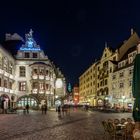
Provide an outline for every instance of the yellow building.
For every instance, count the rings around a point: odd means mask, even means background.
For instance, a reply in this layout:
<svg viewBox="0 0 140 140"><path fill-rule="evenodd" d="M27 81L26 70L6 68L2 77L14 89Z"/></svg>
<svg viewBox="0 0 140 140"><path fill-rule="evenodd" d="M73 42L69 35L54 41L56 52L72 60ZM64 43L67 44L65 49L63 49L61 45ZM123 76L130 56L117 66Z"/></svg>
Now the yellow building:
<svg viewBox="0 0 140 140"><path fill-rule="evenodd" d="M118 48L114 49L111 48L107 46L107 42L105 45L105 49L103 51L101 58L96 62L91 65L79 78L79 87L80 103L87 103L91 105L92 106L112 106L112 102L117 95L113 96L114 92L112 90L112 86L114 83L114 81L112 81L112 75L118 68L118 62L122 59L129 49L138 44L139 40L139 38L136 32L133 32L133 30L131 30L131 36L121 44ZM119 92L119 87L114 91L118 90L115 94L120 94Z"/></svg>
<svg viewBox="0 0 140 140"><path fill-rule="evenodd" d="M83 104L87 104L92 106L96 106L96 97L97 81L97 69L96 64L99 62L96 62L90 66L79 78L79 91L80 103Z"/></svg>

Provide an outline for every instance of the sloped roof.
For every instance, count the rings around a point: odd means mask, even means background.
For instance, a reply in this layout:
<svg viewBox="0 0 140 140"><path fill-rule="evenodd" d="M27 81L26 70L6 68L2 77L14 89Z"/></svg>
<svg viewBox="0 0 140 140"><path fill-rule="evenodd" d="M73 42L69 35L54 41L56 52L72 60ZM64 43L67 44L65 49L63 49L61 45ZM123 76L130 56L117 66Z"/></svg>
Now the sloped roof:
<svg viewBox="0 0 140 140"><path fill-rule="evenodd" d="M128 54L136 50L137 46L136 45L134 46L133 47L128 49L127 51L123 56L119 62L127 59L128 58Z"/></svg>
<svg viewBox="0 0 140 140"><path fill-rule="evenodd" d="M11 56L15 56L18 50L23 43L23 41L19 40L8 40L6 41L1 41L0 43L2 46L4 48L9 52L13 55Z"/></svg>

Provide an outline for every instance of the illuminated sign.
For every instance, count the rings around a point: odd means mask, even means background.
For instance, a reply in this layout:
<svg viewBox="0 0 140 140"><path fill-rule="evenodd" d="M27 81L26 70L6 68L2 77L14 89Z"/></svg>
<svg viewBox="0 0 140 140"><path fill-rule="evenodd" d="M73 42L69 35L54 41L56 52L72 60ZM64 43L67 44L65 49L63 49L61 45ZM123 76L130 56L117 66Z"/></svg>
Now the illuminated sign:
<svg viewBox="0 0 140 140"><path fill-rule="evenodd" d="M21 45L23 46L19 49L22 51L40 51L41 50L39 46L39 45L36 44L36 42L33 37L33 33L32 28L28 34L26 34L26 40L25 45Z"/></svg>

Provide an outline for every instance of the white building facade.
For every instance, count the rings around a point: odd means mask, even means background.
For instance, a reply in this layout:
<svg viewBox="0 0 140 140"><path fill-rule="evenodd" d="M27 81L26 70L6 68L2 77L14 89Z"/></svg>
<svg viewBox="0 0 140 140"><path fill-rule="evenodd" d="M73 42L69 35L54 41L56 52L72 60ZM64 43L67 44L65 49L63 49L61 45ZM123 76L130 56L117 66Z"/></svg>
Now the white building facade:
<svg viewBox="0 0 140 140"><path fill-rule="evenodd" d="M61 99L65 94L65 85L66 87L65 79L63 75L59 69L55 67L55 66L44 53L44 52L36 42L33 37L33 32L31 29L29 33L25 35L25 43L22 44L19 49L15 57L15 58L11 55L3 48L4 46L3 45L0 49L0 57L1 61L0 74L1 81L0 82L0 96L1 108L3 108L3 102L7 100L7 106L12 108L16 107L21 108L25 106L27 103L32 108L40 108L38 107L45 103L49 106L47 107L52 107L54 106L56 101L59 100L60 104L61 103ZM56 96L60 98L55 99Z"/></svg>

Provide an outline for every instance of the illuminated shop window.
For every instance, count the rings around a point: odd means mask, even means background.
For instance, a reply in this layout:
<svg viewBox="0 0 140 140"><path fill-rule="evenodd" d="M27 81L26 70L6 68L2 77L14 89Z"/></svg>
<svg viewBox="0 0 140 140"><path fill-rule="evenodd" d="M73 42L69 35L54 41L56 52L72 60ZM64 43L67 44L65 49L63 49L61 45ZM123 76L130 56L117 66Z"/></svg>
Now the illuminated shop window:
<svg viewBox="0 0 140 140"><path fill-rule="evenodd" d="M20 98L20 99L17 104L19 108L20 107L25 107L27 104L31 107L37 107L37 103L36 99L35 99L31 97L24 97Z"/></svg>
<svg viewBox="0 0 140 140"><path fill-rule="evenodd" d="M26 73L26 70L24 66L21 66L19 67L20 71L19 69L20 75L20 77L25 77Z"/></svg>
<svg viewBox="0 0 140 140"><path fill-rule="evenodd" d="M37 75L38 71L37 69L33 69L33 74L36 75Z"/></svg>
<svg viewBox="0 0 140 140"><path fill-rule="evenodd" d="M19 91L25 91L26 89L26 82L19 82Z"/></svg>

